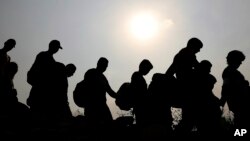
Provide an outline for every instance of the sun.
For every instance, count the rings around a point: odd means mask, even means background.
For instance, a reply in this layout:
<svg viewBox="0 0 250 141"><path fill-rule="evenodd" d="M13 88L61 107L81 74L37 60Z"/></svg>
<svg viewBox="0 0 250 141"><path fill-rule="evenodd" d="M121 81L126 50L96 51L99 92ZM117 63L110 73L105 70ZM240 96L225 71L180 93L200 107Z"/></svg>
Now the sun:
<svg viewBox="0 0 250 141"><path fill-rule="evenodd" d="M142 40L146 40L154 37L156 34L159 28L159 24L154 15L148 12L145 12L138 14L132 18L130 25L130 28L133 35L134 36L139 39Z"/></svg>

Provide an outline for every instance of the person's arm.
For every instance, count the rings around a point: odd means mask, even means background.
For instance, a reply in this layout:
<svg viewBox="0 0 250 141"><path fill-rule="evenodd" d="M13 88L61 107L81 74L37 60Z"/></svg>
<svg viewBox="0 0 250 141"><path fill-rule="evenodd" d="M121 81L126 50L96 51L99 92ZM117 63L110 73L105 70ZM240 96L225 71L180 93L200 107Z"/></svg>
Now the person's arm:
<svg viewBox="0 0 250 141"><path fill-rule="evenodd" d="M116 98L117 96L117 94L112 90L110 86L109 86L107 90L108 94L113 98Z"/></svg>
<svg viewBox="0 0 250 141"><path fill-rule="evenodd" d="M106 90L109 95L113 98L116 98L117 96L117 95L110 86L107 79L105 77L106 81Z"/></svg>
<svg viewBox="0 0 250 141"><path fill-rule="evenodd" d="M220 106L224 107L225 104L227 100L227 95L225 91L226 91L225 88L222 88L221 96L220 101Z"/></svg>
<svg viewBox="0 0 250 141"><path fill-rule="evenodd" d="M196 56L194 56L193 69L196 69L198 67L199 63L199 62L196 58Z"/></svg>
<svg viewBox="0 0 250 141"><path fill-rule="evenodd" d="M173 76L175 73L175 66L173 62L170 67L168 69L165 74L168 76Z"/></svg>
<svg viewBox="0 0 250 141"><path fill-rule="evenodd" d="M176 66L180 61L178 60L180 60L178 56L179 55L176 55L173 60L172 64L170 66L167 70L165 74L167 75L165 76L173 76L176 72L176 67L178 66Z"/></svg>
<svg viewBox="0 0 250 141"><path fill-rule="evenodd" d="M30 69L27 73L27 82L31 85L33 86L37 84L38 81L36 76L37 76L38 73L36 73L40 70L39 66L40 68L40 63L39 65L40 59L41 57L39 56L41 56L40 53L36 56L35 60Z"/></svg>
<svg viewBox="0 0 250 141"><path fill-rule="evenodd" d="M220 106L224 107L225 104L228 99L228 96L231 90L230 89L230 84L229 86L230 82L229 83L230 79L224 78L223 80L223 84L221 92Z"/></svg>

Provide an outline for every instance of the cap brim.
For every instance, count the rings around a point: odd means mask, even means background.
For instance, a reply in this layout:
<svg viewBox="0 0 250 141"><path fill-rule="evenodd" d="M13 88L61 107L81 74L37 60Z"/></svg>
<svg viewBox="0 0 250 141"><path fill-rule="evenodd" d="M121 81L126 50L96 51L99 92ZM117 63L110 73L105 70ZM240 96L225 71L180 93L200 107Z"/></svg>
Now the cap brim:
<svg viewBox="0 0 250 141"><path fill-rule="evenodd" d="M64 49L60 46L59 47L60 49Z"/></svg>

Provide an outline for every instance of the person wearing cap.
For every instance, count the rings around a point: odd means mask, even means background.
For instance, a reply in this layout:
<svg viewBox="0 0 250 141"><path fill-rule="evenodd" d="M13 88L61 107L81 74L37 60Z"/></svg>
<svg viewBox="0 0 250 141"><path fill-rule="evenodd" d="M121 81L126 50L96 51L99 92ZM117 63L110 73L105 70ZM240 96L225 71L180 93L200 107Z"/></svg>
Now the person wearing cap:
<svg viewBox="0 0 250 141"><path fill-rule="evenodd" d="M32 112L39 113L45 113L47 108L45 103L48 102L48 95L53 86L52 82L53 74L54 67L56 63L55 59L53 57L54 54L58 52L58 50L62 48L59 41L57 40L53 40L49 43L49 47L47 51L43 51L38 54L33 64L27 74L27 81L32 87L30 93L30 94L27 100L27 104L29 105Z"/></svg>
<svg viewBox="0 0 250 141"><path fill-rule="evenodd" d="M36 83L40 83L44 79L45 79L46 75L50 70L51 72L50 67L53 67L54 63L56 62L54 58L53 57L54 54L58 52L59 49L63 49L62 48L59 41L57 40L53 40L49 43L49 47L47 51L43 51L38 54L31 68L28 72L28 76L27 80L29 84L34 85L36 85Z"/></svg>

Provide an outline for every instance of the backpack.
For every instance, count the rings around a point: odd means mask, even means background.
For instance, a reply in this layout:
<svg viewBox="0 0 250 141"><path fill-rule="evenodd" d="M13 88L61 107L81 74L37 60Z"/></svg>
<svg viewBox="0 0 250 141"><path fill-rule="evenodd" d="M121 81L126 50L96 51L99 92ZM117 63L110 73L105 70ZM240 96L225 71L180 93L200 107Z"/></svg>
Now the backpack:
<svg viewBox="0 0 250 141"><path fill-rule="evenodd" d="M87 102L87 98L88 100L87 95L88 91L87 90L86 84L84 80L83 80L78 83L77 84L73 92L73 99L76 105L80 107L85 107Z"/></svg>
<svg viewBox="0 0 250 141"><path fill-rule="evenodd" d="M132 107L133 109L134 103L134 99L131 86L129 82L126 82L122 84L117 92L118 95L115 101L116 105L122 110L129 111Z"/></svg>

